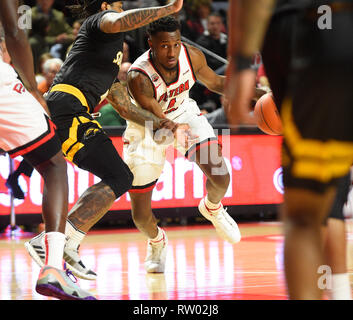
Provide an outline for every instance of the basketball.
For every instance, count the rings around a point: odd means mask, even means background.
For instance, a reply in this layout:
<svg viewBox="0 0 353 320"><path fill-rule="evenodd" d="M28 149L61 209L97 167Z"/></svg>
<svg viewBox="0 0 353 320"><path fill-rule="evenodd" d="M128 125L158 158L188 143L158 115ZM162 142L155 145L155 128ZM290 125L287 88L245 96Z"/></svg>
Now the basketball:
<svg viewBox="0 0 353 320"><path fill-rule="evenodd" d="M260 97L255 106L254 110L254 114L258 128L265 133L271 135L282 135L282 124L280 116L276 106L274 100L273 96L271 92L269 92Z"/></svg>

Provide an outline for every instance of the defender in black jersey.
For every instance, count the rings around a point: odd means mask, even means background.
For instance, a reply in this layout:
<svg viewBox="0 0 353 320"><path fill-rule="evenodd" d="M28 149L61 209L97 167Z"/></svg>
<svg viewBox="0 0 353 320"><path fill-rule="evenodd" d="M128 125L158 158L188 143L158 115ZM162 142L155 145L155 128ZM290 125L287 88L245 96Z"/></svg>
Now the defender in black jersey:
<svg viewBox="0 0 353 320"><path fill-rule="evenodd" d="M231 63L237 67L229 70L228 80L236 84L240 88L233 96L231 110L236 111L241 109L238 96L251 84L239 83L250 71L242 68L244 63L252 54L260 49L263 40L262 56L264 64L277 105L280 109L284 130L284 139L282 151L283 180L285 188L284 199L285 246L284 253L285 268L289 297L293 299L321 299L322 289L318 285L321 276L319 267L325 263L322 252L321 225L332 205L336 193L338 181L348 173L353 161L353 107L353 43L351 39L353 31L353 4L351 0L278 0L271 19L271 9L275 0L252 0L242 1L243 9L235 6L241 2L234 0L232 4L233 17L246 17L231 20L231 24L240 21L239 34L233 34L232 40ZM232 114L228 114L231 122L236 124L237 120ZM233 8L247 12L234 12ZM243 111L234 113L247 113Z"/></svg>
<svg viewBox="0 0 353 320"><path fill-rule="evenodd" d="M81 27L77 37L63 65L46 96L47 103L62 143L62 150L66 158L81 168L90 172L99 177L102 181L87 189L81 196L69 214L66 230L67 241L64 254L67 265L77 276L87 279L96 279L96 274L84 266L78 255L78 247L86 232L108 211L115 200L131 188L133 175L116 150L111 141L99 124L90 114L98 103L105 98L117 77L123 54L123 48L124 32L138 28L150 23L160 18L179 11L183 4L183 0L175 0L164 6L123 11L122 6L124 1L105 0L83 0L83 4L75 7L74 9L87 16ZM29 241L29 247L42 246L41 237L37 237ZM41 257L36 257L36 262L41 261Z"/></svg>

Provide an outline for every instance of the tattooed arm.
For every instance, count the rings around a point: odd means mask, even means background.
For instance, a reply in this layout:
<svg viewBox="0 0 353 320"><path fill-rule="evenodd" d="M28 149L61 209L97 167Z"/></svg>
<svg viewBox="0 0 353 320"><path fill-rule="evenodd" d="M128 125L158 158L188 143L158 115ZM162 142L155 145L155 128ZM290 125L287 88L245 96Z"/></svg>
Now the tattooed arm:
<svg viewBox="0 0 353 320"><path fill-rule="evenodd" d="M153 128L154 130L162 128L166 128L175 131L177 124L165 118L160 118L151 112L147 110L137 106L132 103L128 95L127 88L119 83L114 83L109 92L107 99L112 105L115 110L125 119L136 123L140 125L145 126L145 121L151 121L153 124Z"/></svg>
<svg viewBox="0 0 353 320"><path fill-rule="evenodd" d="M166 16L177 12L181 9L183 4L183 0L174 0L169 4L164 6L147 8L135 9L119 13L108 13L104 15L101 21L100 27L103 32L108 33L113 33L124 32L136 29L144 26L154 21Z"/></svg>

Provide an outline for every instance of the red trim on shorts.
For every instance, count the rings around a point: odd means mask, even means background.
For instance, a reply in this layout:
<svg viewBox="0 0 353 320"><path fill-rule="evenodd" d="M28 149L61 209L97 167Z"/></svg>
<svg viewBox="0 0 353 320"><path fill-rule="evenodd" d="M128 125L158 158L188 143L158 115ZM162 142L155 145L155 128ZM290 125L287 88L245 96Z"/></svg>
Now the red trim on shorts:
<svg viewBox="0 0 353 320"><path fill-rule="evenodd" d="M42 139L31 145L14 153L11 153L9 157L14 158L21 155L21 156L32 151L48 141L55 135L55 126L53 122L49 119L48 118L49 126L49 133L42 138Z"/></svg>
<svg viewBox="0 0 353 320"><path fill-rule="evenodd" d="M194 148L189 153L188 151L187 157L188 159L192 157L196 152L196 151L201 149L202 148L206 146L208 146L212 144L219 144L218 140L216 139L212 139L214 140L209 140L202 142Z"/></svg>
<svg viewBox="0 0 353 320"><path fill-rule="evenodd" d="M152 185L145 188L137 189L133 189L133 188L128 191L131 193L143 193L153 190L153 189L155 186L155 184Z"/></svg>

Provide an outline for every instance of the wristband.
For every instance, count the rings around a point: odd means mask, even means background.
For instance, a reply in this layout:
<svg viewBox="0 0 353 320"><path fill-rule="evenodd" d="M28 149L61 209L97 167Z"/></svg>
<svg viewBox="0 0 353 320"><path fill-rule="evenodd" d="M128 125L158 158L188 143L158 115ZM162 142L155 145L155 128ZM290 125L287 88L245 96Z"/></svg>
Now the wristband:
<svg viewBox="0 0 353 320"><path fill-rule="evenodd" d="M244 55L239 54L235 56L235 67L236 71L242 71L247 69L251 69L252 67L253 61L253 57L244 56Z"/></svg>

